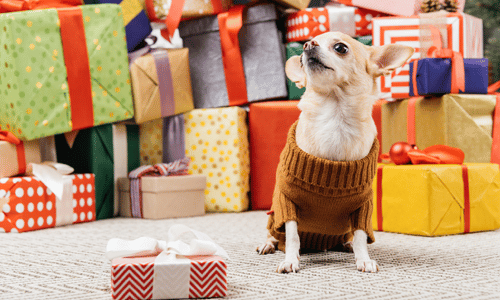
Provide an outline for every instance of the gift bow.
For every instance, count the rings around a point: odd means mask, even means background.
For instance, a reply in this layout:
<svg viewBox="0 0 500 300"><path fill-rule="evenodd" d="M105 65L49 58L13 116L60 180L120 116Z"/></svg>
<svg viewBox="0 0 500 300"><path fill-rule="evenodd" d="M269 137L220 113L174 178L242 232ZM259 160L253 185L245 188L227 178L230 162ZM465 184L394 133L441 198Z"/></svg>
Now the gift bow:
<svg viewBox="0 0 500 300"><path fill-rule="evenodd" d="M441 37L439 30L434 26L430 26L431 34L433 45L428 49L427 56L433 58L451 58L451 88L450 92L456 94L465 91L465 76L463 56L460 52L453 51L452 49L446 49L442 48L442 44Z"/></svg>
<svg viewBox="0 0 500 300"><path fill-rule="evenodd" d="M82 1L78 0L0 0L0 12L9 12L29 10L37 9L52 8L58 8L65 7L82 5Z"/></svg>
<svg viewBox="0 0 500 300"><path fill-rule="evenodd" d="M167 240L158 240L148 237L143 237L133 240L126 240L115 238L109 240L106 249L106 257L110 260L122 257L138 257L154 255L169 257L167 259L177 259L177 255L186 256L196 255L209 256L214 255L229 259L227 252L212 240L209 236L202 232L192 229L185 225L177 224L170 227L167 236ZM195 237L190 240L190 245L180 239L185 233L192 233Z"/></svg>
<svg viewBox="0 0 500 300"><path fill-rule="evenodd" d="M406 152L410 160L413 165L424 164L463 164L464 160L464 153L461 149L444 145L433 145L422 150L418 149L412 149ZM393 160L390 153L385 153L380 155L381 160L389 160L392 162Z"/></svg>

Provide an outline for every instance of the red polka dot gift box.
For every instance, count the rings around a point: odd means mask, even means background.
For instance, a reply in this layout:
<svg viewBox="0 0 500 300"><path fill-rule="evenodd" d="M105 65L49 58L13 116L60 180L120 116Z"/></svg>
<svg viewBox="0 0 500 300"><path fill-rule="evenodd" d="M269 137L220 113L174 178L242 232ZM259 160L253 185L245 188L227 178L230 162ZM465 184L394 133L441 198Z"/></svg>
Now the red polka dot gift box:
<svg viewBox="0 0 500 300"><path fill-rule="evenodd" d="M0 178L0 232L23 232L71 224L93 221L95 220L95 189L94 174L78 174L74 175L68 175L64 178L72 181L72 197L61 200L56 198L55 194L35 176L15 177Z"/></svg>
<svg viewBox="0 0 500 300"><path fill-rule="evenodd" d="M320 34L331 31L339 31L352 36L363 36L372 34L372 18L376 17L387 16L382 13L366 9L348 6L328 5L328 6L317 8L308 8L288 15L286 23L287 30L286 37L287 42L296 42L309 40Z"/></svg>

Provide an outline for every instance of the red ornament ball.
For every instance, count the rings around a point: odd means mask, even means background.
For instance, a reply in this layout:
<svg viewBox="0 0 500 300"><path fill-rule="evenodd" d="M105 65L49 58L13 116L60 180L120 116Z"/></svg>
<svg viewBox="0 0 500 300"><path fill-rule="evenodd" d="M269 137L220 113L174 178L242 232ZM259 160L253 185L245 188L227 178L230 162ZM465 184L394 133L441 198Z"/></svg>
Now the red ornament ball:
<svg viewBox="0 0 500 300"><path fill-rule="evenodd" d="M405 142L398 142L393 144L389 152L389 155L392 161L397 165L407 164L411 162L410 158L407 153L408 153L408 151L418 148L414 145L411 145Z"/></svg>

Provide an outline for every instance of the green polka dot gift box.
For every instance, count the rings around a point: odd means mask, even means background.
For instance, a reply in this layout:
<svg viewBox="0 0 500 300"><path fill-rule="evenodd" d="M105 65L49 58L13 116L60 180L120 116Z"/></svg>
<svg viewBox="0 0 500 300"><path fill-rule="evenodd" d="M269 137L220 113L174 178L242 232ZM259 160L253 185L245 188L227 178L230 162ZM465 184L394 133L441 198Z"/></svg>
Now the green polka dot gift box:
<svg viewBox="0 0 500 300"><path fill-rule="evenodd" d="M23 140L30 140L132 118L133 110L125 35L121 6L114 4L100 4L58 9L49 9L0 14L0 130L10 131Z"/></svg>

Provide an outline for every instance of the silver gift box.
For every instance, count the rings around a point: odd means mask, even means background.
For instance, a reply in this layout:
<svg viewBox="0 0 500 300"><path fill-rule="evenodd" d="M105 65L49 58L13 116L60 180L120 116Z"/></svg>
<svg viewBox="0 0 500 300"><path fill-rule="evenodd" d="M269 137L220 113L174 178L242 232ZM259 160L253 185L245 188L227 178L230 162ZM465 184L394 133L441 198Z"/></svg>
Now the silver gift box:
<svg viewBox="0 0 500 300"><path fill-rule="evenodd" d="M242 56L246 81L248 102L287 97L286 79L284 70L285 60L281 33L277 27L277 12L274 4L265 4L248 8L243 20L244 24L239 33L239 43ZM189 59L195 108L211 108L228 106L229 102L222 59L218 22L217 15L198 19L180 22L179 31L185 47L189 48Z"/></svg>

